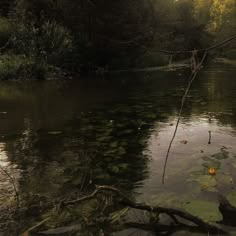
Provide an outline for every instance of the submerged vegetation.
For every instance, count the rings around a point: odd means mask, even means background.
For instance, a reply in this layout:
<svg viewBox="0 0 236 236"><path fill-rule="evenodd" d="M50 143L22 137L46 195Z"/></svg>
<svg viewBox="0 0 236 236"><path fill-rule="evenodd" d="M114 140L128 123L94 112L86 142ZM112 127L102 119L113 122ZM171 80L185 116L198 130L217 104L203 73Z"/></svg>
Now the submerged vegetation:
<svg viewBox="0 0 236 236"><path fill-rule="evenodd" d="M171 0L165 0L111 1L73 1L18 0L1 3L2 9L0 13L0 48L1 55L0 60L1 66L0 79L34 78L49 78L53 75L47 72L54 72L53 77L76 74L84 75L102 75L110 70L144 66L157 66L165 64L169 61L168 57L154 51L159 49L178 50L192 50L196 48L204 48L215 42L230 37L235 30L235 21L236 9L234 0L183 0L179 1ZM184 55L173 60L188 59L188 56ZM34 69L40 71L39 76L35 76ZM9 58L12 58L12 64L9 68ZM8 74L4 71L8 67ZM25 71L30 72L28 77Z"/></svg>
<svg viewBox="0 0 236 236"><path fill-rule="evenodd" d="M178 109L186 79L184 75L176 77L176 72L157 72L143 78L144 74L125 80L120 77L113 80L115 86L109 87L111 81L98 81L96 90L93 85L96 81L40 81L26 81L22 83L7 81L1 83L0 95L2 104L5 104L5 112L0 113L1 123L1 165L13 176L17 191L16 195L11 181L1 172L1 203L0 229L7 235L45 235L128 235L136 230L143 230L157 234L171 232L175 233L184 229L190 235L196 232L213 235L226 225L234 226L235 206L235 171L236 165L235 152L235 113L222 113L228 110L234 110L235 104L231 100L235 101L234 85L235 81L229 71L222 73L206 73L196 81L196 86L186 104L185 119L175 144L177 148L170 164L166 185L161 185L161 180L163 153L169 140L168 133L172 131L175 113ZM131 202L124 203L120 197L108 190L104 190L86 200L78 200L90 196L101 185L108 185L120 190ZM191 227L177 217L184 212L186 217L193 217L191 222L198 222L197 227ZM222 80L232 94L223 98L219 96L213 99L214 94L221 94ZM208 145L208 128L212 130L212 144ZM177 221L170 217L167 211L176 211ZM164 212L160 213L149 211L163 206ZM130 205L139 201L145 209L135 209L141 205ZM95 100L88 105L88 95ZM215 174L209 173L210 168L214 168ZM220 194L224 200L217 201ZM230 203L230 212L225 202ZM67 203L75 200L78 202L73 204ZM154 159L160 159L156 165ZM213 225L218 228L209 228ZM10 119L12 126L8 125Z"/></svg>

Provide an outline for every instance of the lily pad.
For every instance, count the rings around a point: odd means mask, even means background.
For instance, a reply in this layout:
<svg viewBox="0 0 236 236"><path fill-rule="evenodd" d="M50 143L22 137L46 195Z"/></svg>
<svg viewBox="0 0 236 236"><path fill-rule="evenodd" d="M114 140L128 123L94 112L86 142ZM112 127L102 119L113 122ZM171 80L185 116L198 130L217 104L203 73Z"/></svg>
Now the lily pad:
<svg viewBox="0 0 236 236"><path fill-rule="evenodd" d="M198 200L194 200L190 202L186 202L186 203L182 205L183 209L192 214L208 222L214 222L222 220L222 216L218 209L218 203L208 201Z"/></svg>
<svg viewBox="0 0 236 236"><path fill-rule="evenodd" d="M196 178L196 177L201 175L204 174L204 170L194 170L196 171L191 171L190 173L190 177L192 177Z"/></svg>
<svg viewBox="0 0 236 236"><path fill-rule="evenodd" d="M221 160L226 159L230 156L228 156L228 152L224 151L223 153L223 151L212 155L212 157L213 157L218 160Z"/></svg>
<svg viewBox="0 0 236 236"><path fill-rule="evenodd" d="M217 160L210 160L202 164L202 166L208 169L209 168L214 167L215 169L219 169L221 165L221 162Z"/></svg>
<svg viewBox="0 0 236 236"><path fill-rule="evenodd" d="M192 177L188 179L188 183L189 182L195 183L194 182L198 184L199 192L202 191L215 192L219 191L216 188L217 182L215 177L214 176L206 175L203 175L199 176L192 176Z"/></svg>
<svg viewBox="0 0 236 236"><path fill-rule="evenodd" d="M216 180L214 176L206 175L202 175L195 179L195 181L201 183L199 184L205 185L209 187L217 186L215 185L217 184Z"/></svg>
<svg viewBox="0 0 236 236"><path fill-rule="evenodd" d="M226 195L227 200L231 203L230 204L236 207L236 191L233 191L229 193Z"/></svg>

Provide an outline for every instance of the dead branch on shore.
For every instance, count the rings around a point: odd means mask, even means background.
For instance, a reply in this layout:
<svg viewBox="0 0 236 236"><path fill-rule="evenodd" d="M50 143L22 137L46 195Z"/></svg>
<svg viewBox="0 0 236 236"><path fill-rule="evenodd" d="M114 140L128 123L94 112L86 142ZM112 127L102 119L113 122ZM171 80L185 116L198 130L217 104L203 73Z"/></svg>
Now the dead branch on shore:
<svg viewBox="0 0 236 236"><path fill-rule="evenodd" d="M122 205L127 206L131 208L150 212L160 214L165 214L169 216L173 220L176 230L185 229L190 229L197 230L205 232L216 233L227 234L225 231L216 225L210 224L195 216L179 209L169 208L157 206L152 206L142 203L138 203L130 199L122 192L118 189L112 186L102 185L104 186L96 186L96 189L90 194L73 200L67 201L62 201L59 207L61 211L65 206L75 205L90 200L94 198L98 195L106 191L110 192L117 197L117 202ZM157 223L155 224L143 224L132 222L128 222L123 225L127 228L137 228L155 232L165 232L174 227L172 225L168 226ZM34 230L45 223L51 219L50 217L38 223L34 226L24 232L23 235L30 232L30 231ZM190 224L185 223L186 221Z"/></svg>

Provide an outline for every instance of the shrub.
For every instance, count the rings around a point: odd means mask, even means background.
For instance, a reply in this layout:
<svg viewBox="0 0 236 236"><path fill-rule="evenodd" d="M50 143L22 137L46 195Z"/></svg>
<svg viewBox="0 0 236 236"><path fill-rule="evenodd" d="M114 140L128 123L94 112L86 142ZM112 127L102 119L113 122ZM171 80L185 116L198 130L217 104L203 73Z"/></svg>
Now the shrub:
<svg viewBox="0 0 236 236"><path fill-rule="evenodd" d="M42 25L42 33L40 37L40 42L41 52L47 57L47 61L51 64L56 64L61 63L61 59L67 56L71 53L72 53L72 37L68 30L63 26L55 22L51 22L47 21Z"/></svg>
<svg viewBox="0 0 236 236"><path fill-rule="evenodd" d="M46 64L35 60L31 58L27 58L21 55L13 55L7 54L9 55L4 55L0 57L0 79L2 80L17 79L43 79L49 76L49 66Z"/></svg>
<svg viewBox="0 0 236 236"><path fill-rule="evenodd" d="M47 63L54 65L61 65L62 59L69 55L72 51L72 38L69 31L63 26L55 22L45 21L40 28L36 28L34 24L23 25L25 24L20 23L15 27L14 34L12 40L15 53L19 54L23 54L30 57L40 58L47 61Z"/></svg>
<svg viewBox="0 0 236 236"><path fill-rule="evenodd" d="M1 17L0 18L0 47L3 47L8 41L12 33L10 21L8 19Z"/></svg>

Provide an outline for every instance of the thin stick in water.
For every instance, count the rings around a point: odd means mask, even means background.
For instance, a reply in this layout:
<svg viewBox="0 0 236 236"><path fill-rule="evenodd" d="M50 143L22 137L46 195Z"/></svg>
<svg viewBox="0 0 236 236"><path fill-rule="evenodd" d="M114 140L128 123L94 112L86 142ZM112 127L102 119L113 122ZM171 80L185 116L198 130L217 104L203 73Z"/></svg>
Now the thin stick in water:
<svg viewBox="0 0 236 236"><path fill-rule="evenodd" d="M177 132L180 121L183 108L185 101L191 86L193 82L197 76L198 73L202 67L202 65L207 55L208 51L205 51L204 56L203 55L202 59L198 65L195 70L191 75L189 83L182 98L181 106L179 111L178 118L175 128L174 133L170 142L167 152L165 160L163 173L162 180L162 184L164 184L166 171L167 164L169 156L170 151Z"/></svg>

